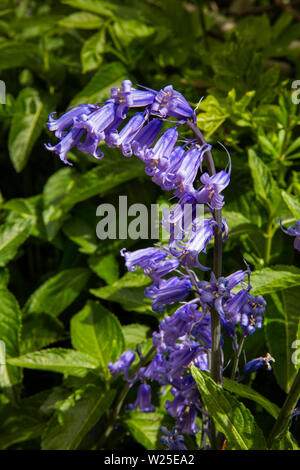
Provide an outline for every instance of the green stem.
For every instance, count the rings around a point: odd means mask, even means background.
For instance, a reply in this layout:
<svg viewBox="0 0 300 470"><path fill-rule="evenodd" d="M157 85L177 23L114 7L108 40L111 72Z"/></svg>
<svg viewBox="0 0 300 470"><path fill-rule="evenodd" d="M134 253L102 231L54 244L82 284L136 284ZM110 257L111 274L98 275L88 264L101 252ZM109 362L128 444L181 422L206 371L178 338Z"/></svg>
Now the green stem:
<svg viewBox="0 0 300 470"><path fill-rule="evenodd" d="M239 359L243 346L245 339L245 338L243 335L242 338L240 340L237 350L236 349L235 355L231 377L232 380L235 380L236 373L238 368Z"/></svg>
<svg viewBox="0 0 300 470"><path fill-rule="evenodd" d="M281 409L278 417L268 438L268 447L271 448L275 439L280 436L280 435L287 427L293 411L296 406L298 401L300 397L300 369L299 369L296 377L292 385L289 393Z"/></svg>
<svg viewBox="0 0 300 470"><path fill-rule="evenodd" d="M266 267L268 264L269 266L271 255L272 242L273 234L273 226L271 220L268 224L267 228L267 232L265 235L266 240L265 243L265 254L264 259Z"/></svg>

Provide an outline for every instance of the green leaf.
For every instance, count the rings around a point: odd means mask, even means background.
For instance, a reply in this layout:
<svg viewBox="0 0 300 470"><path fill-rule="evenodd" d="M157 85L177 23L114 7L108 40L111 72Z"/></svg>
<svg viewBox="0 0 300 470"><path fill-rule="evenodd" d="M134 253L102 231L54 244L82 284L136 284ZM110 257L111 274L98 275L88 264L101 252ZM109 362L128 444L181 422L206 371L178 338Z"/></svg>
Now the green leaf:
<svg viewBox="0 0 300 470"><path fill-rule="evenodd" d="M296 339L299 316L300 288L300 269L290 266L279 265L253 272L251 276L252 293L255 295L265 295L270 294L270 296L266 297L267 305L264 328L270 354L275 358L274 373L280 386L287 392L288 392L296 372L296 366L292 363L291 358L293 353L292 346L293 341Z"/></svg>
<svg viewBox="0 0 300 470"><path fill-rule="evenodd" d="M55 317L59 316L78 296L83 288L85 287L90 275L90 271L85 268L71 268L59 272L58 274L50 278L37 289L29 298L24 307L24 313L28 314L32 313L37 314L42 313L46 313Z"/></svg>
<svg viewBox="0 0 300 470"><path fill-rule="evenodd" d="M288 208L291 212L297 221L298 220L300 219L300 198L295 196L293 196L282 190L281 192L282 196L282 197Z"/></svg>
<svg viewBox="0 0 300 470"><path fill-rule="evenodd" d="M111 16L112 14L111 8L112 6L111 4L102 0L62 0L62 3L72 6L72 7L88 11L95 13L97 13L104 16Z"/></svg>
<svg viewBox="0 0 300 470"><path fill-rule="evenodd" d="M102 56L104 52L105 48L106 36L106 29L102 28L99 32L91 36L84 44L81 51L81 61L83 69L83 73L93 70L100 66L102 62Z"/></svg>
<svg viewBox="0 0 300 470"><path fill-rule="evenodd" d="M4 266L15 257L19 247L23 244L30 235L34 224L34 219L31 217L26 217L24 218L15 213L10 213L6 219L4 224L0 228L0 266Z"/></svg>
<svg viewBox="0 0 300 470"><path fill-rule="evenodd" d="M90 225L83 219L77 216L73 216L64 223L62 229L65 234L69 238L75 243L79 246L79 251L86 254L91 254L95 252L98 244L96 235L95 228Z"/></svg>
<svg viewBox="0 0 300 470"><path fill-rule="evenodd" d="M40 407L48 392L42 392L27 398L21 400L18 407L8 404L0 407L0 420L1 424L0 431L0 450L4 450L13 445L19 443L32 439L39 438L46 424L44 415L40 411Z"/></svg>
<svg viewBox="0 0 300 470"><path fill-rule="evenodd" d="M44 216L44 220L49 240L53 240L63 221L68 215L71 208L76 204L97 195L102 195L124 182L129 181L136 177L144 175L144 165L139 161L132 159L123 159L118 151L113 151L109 149L105 149L105 158L94 168L83 175L73 170L65 169L61 170L53 175L46 184L44 191L44 203L45 207Z"/></svg>
<svg viewBox="0 0 300 470"><path fill-rule="evenodd" d="M31 88L25 88L19 93L16 104L17 104L18 112L13 116L8 139L8 145L10 157L16 171L21 172L26 165L31 151L35 142L38 138L43 128L48 115L48 110L45 104L41 99L37 91Z"/></svg>
<svg viewBox="0 0 300 470"><path fill-rule="evenodd" d="M266 297L267 303L267 307L265 315L264 330L270 354L274 357L276 361L273 366L274 373L278 383L286 393L288 393L298 370L299 366L293 363L292 358L294 351L292 348L293 343L297 336L299 322L300 286L281 290Z"/></svg>
<svg viewBox="0 0 300 470"><path fill-rule="evenodd" d="M147 339L149 339L148 336L151 336L151 330L148 326L140 324L130 324L122 327L123 334L125 339L125 349L135 350L137 344L141 344L143 342Z"/></svg>
<svg viewBox="0 0 300 470"><path fill-rule="evenodd" d="M255 450L266 449L266 444L262 432L255 422L254 418L248 409L240 402L229 393L225 391L210 378L206 373L201 371L193 365L191 370L201 395L201 398L207 410L213 419L219 431L223 433L227 440L227 446L229 450Z"/></svg>
<svg viewBox="0 0 300 470"><path fill-rule="evenodd" d="M251 388L246 385L238 383L223 376L223 388L226 390L236 394L241 397L251 400L257 403L263 407L270 415L277 419L280 410L279 407Z"/></svg>
<svg viewBox="0 0 300 470"><path fill-rule="evenodd" d="M300 269L293 266L276 265L278 266L271 266L273 267L254 271L251 275L251 281L252 289L251 293L254 295L263 295L268 294L292 287L299 286L300 284Z"/></svg>
<svg viewBox="0 0 300 470"><path fill-rule="evenodd" d="M31 352L16 358L8 359L8 363L15 366L22 367L30 369L39 370L51 371L69 375L81 376L85 374L87 370L97 369L98 363L96 359L84 353L70 349L56 348L52 348L50 349L44 349L40 351Z"/></svg>
<svg viewBox="0 0 300 470"><path fill-rule="evenodd" d="M109 286L101 287L97 289L91 289L90 292L97 297L102 299L120 303L125 310L133 310L142 313L146 313L153 314L150 301L144 297L144 291L146 286L151 282L149 278L143 274L139 274L134 272L128 272L120 279Z"/></svg>
<svg viewBox="0 0 300 470"><path fill-rule="evenodd" d="M76 104L85 103L97 103L102 101L110 97L110 91L111 87L120 86L122 81L127 78L127 73L123 65L119 62L111 62L104 65L96 72L91 80L82 91L77 94L73 99L70 105L72 106Z"/></svg>
<svg viewBox="0 0 300 470"><path fill-rule="evenodd" d="M90 386L83 390L78 390L73 394L61 403L59 408L50 420L42 436L42 450L77 450L86 434L97 424L103 414L111 405L114 399L116 390L104 391L99 390L99 387Z"/></svg>
<svg viewBox="0 0 300 470"><path fill-rule="evenodd" d="M206 138L213 134L223 123L229 115L226 110L219 102L216 97L212 95L208 95L201 103L199 109L201 111L197 116L197 124L206 134Z"/></svg>
<svg viewBox="0 0 300 470"><path fill-rule="evenodd" d="M71 337L73 347L83 352L88 354L96 359L100 365L107 379L111 377L107 365L110 362L115 362L124 350L124 341L121 326L116 316L111 313L99 303L94 301L89 301L83 309L72 318L71 323Z"/></svg>
<svg viewBox="0 0 300 470"><path fill-rule="evenodd" d="M47 314L38 314L40 315L30 314L24 318L22 326L21 355L40 349L60 340L64 337L64 328L63 324L53 317Z"/></svg>
<svg viewBox="0 0 300 470"><path fill-rule="evenodd" d="M64 18L58 22L59 25L66 28L92 29L97 29L102 26L103 20L98 16L91 13L85 12L76 12Z"/></svg>
<svg viewBox="0 0 300 470"><path fill-rule="evenodd" d="M254 184L255 193L259 199L263 199L265 202L269 203L269 198L268 198L270 191L274 188L275 184L271 174L271 172L267 165L258 157L256 153L253 149L249 149L248 154L248 160Z"/></svg>
<svg viewBox="0 0 300 470"><path fill-rule="evenodd" d="M161 433L160 428L163 424L163 420L165 417L165 415L157 413L142 413L138 411L130 412L130 417L124 420L124 423L135 440L144 447L148 450L156 450L159 444L159 437Z"/></svg>
<svg viewBox="0 0 300 470"><path fill-rule="evenodd" d="M119 274L119 268L118 263L115 256L112 254L103 255L99 255L95 254L96 255L89 257L88 262L89 266L98 276L109 284L111 284L118 280Z"/></svg>
<svg viewBox="0 0 300 470"><path fill-rule="evenodd" d="M0 388L7 392L7 395L13 398L14 393L13 388L16 385L21 382L21 371L17 368L10 365L6 362L9 358L18 356L20 351L21 321L21 312L17 301L13 295L6 288L0 288L0 303L1 307L0 312L0 363Z"/></svg>

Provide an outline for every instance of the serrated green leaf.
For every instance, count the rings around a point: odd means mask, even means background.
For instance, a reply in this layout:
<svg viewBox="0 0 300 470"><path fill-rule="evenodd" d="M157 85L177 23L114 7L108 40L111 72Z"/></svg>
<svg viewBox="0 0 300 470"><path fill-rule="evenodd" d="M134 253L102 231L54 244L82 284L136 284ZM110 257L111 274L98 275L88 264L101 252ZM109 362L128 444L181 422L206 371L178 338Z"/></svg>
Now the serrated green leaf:
<svg viewBox="0 0 300 470"><path fill-rule="evenodd" d="M219 431L223 433L227 440L227 448L230 450L255 450L266 449L266 443L262 432L255 422L254 418L250 412L245 406L229 393L225 391L210 378L207 374L192 366L191 370L198 387L203 402L207 410L213 419Z"/></svg>
<svg viewBox="0 0 300 470"><path fill-rule="evenodd" d="M97 297L102 299L120 303L125 310L133 310L142 313L146 313L153 314L150 301L144 297L144 291L146 286L151 282L149 278L143 274L130 272L127 273L120 279L109 286L101 287L97 289L91 289L90 292Z"/></svg>
<svg viewBox="0 0 300 470"><path fill-rule="evenodd" d="M128 429L135 440L144 447L148 450L156 450L159 443L159 438L161 434L160 428L162 425L165 415L157 413L142 413L138 411L133 411L135 412L131 412L130 417L124 420L124 423Z"/></svg>
<svg viewBox="0 0 300 470"><path fill-rule="evenodd" d="M289 194L286 192L282 190L281 193L284 201L296 220L299 220L300 218L300 198Z"/></svg>
<svg viewBox="0 0 300 470"><path fill-rule="evenodd" d="M16 103L19 111L13 116L8 139L8 145L10 157L16 171L21 172L26 165L31 151L35 142L39 136L44 126L48 113L47 107L44 101L42 101L37 91L31 88L25 88L19 94Z"/></svg>
<svg viewBox="0 0 300 470"><path fill-rule="evenodd" d="M267 303L267 307L265 315L264 329L269 351L276 361L273 366L274 373L278 383L285 392L288 393L298 369L298 365L293 363L292 358L294 351L292 347L294 341L297 337L297 333L299 322L300 286L280 290L266 297Z"/></svg>
<svg viewBox="0 0 300 470"><path fill-rule="evenodd" d="M73 450L78 449L83 439L86 435L97 423L103 414L111 405L114 399L116 390L104 391L95 386L91 386L82 391L79 390L62 402L60 407L50 420L44 432L42 439L42 450Z"/></svg>
<svg viewBox="0 0 300 470"><path fill-rule="evenodd" d="M0 228L0 266L4 266L15 257L19 247L23 244L30 235L34 224L34 219L31 217L20 217L18 214L12 213L7 216L4 224Z"/></svg>
<svg viewBox="0 0 300 470"><path fill-rule="evenodd" d="M92 370L97 368L98 362L96 359L89 355L76 350L59 348L52 348L50 349L45 349L38 351L28 353L19 357L8 359L8 363L15 366L38 370L52 371L68 375L83 376L87 370Z"/></svg>
<svg viewBox="0 0 300 470"><path fill-rule="evenodd" d="M254 271L251 275L252 295L263 295L272 293L284 289L300 285L300 269L293 266L276 265L278 266L271 266L273 267Z"/></svg>
<svg viewBox="0 0 300 470"><path fill-rule="evenodd" d="M109 284L111 284L118 280L119 274L119 268L118 263L115 256L112 254L103 255L103 256L95 254L96 255L89 257L88 262L89 266L98 276Z"/></svg>
<svg viewBox="0 0 300 470"><path fill-rule="evenodd" d="M139 344L145 341L150 336L151 330L150 328L145 325L139 324L130 324L122 327L122 329L125 341L125 349L135 350L137 344Z"/></svg>
<svg viewBox="0 0 300 470"><path fill-rule="evenodd" d="M26 314L35 313L33 314L45 313L57 317L74 301L86 284L89 278L90 274L89 270L85 268L71 268L59 272L58 274L50 278L37 289L29 298L24 307L24 313Z"/></svg>
<svg viewBox="0 0 300 470"><path fill-rule="evenodd" d="M91 36L84 44L81 50L81 61L83 69L83 73L93 70L100 66L102 62L102 55L105 49L106 35L106 29L103 27L99 32Z"/></svg>
<svg viewBox="0 0 300 470"><path fill-rule="evenodd" d="M278 406L267 399L265 397L246 385L238 383L223 376L223 388L226 390L236 394L242 397L253 401L257 403L263 407L266 411L276 419L278 416L280 410Z"/></svg>
<svg viewBox="0 0 300 470"><path fill-rule="evenodd" d="M83 309L72 318L71 323L71 338L73 347L95 358L101 366L106 379L110 379L110 374L107 365L110 362L115 362L124 350L124 341L121 326L116 316L111 313L98 302L89 301Z"/></svg>
<svg viewBox="0 0 300 470"><path fill-rule="evenodd" d="M248 154L248 160L253 180L255 192L258 198L263 199L268 205L269 201L268 197L272 188L275 188L275 184L270 170L265 164L257 155L253 149L249 149Z"/></svg>
<svg viewBox="0 0 300 470"><path fill-rule="evenodd" d="M0 348L0 387L10 398L14 399L15 395L14 388L12 388L21 382L21 371L7 362L9 358L15 357L19 355L20 351L21 323L21 313L19 305L14 295L5 288L0 288L0 341L1 341Z"/></svg>
<svg viewBox="0 0 300 470"><path fill-rule="evenodd" d="M45 347L64 338L64 325L52 316L45 314L34 315L36 314L30 314L23 319L21 345L20 352L22 355Z"/></svg>

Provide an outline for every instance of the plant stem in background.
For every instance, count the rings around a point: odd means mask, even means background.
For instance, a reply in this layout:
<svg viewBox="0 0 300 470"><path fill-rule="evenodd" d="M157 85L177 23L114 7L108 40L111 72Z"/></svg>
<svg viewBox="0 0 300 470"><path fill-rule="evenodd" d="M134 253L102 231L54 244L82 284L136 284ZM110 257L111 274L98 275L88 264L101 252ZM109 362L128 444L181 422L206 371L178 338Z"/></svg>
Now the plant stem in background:
<svg viewBox="0 0 300 470"><path fill-rule="evenodd" d="M235 355L232 372L231 375L231 379L234 380L235 378L238 367L239 359L243 346L245 339L245 338L243 335L235 351Z"/></svg>

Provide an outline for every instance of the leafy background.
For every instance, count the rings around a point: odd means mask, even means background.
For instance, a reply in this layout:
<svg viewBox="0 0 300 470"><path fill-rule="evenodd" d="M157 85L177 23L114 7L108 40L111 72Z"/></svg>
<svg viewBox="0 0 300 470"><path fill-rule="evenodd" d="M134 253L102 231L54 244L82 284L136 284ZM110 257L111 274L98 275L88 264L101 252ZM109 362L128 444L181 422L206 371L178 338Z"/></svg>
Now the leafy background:
<svg viewBox="0 0 300 470"><path fill-rule="evenodd" d="M124 385L122 379L110 377L106 363L116 360L123 351L140 343L145 351L151 346L151 334L159 322L142 294L149 280L140 273L126 273L120 253L121 248L135 249L151 245L151 240L98 240L95 231L97 223L96 208L102 201L117 204L119 195L128 195L128 204L166 202L169 198L145 176L143 167L137 159L124 159L117 150L105 149L105 158L99 162L75 150L68 156L75 166L68 168L43 147L45 142L56 142L45 126L50 111L64 112L70 105L84 102L97 103L109 97L110 88L128 77L135 83L157 89L171 83L195 106L204 97L197 112L198 125L213 147L218 168L223 168L228 158L221 143L230 151L233 169L231 185L226 189L224 214L229 223L230 237L225 247L223 272L227 275L243 266L243 257L251 265L253 293L265 295L268 305L263 329L246 340L247 360L269 352L276 360L272 372L261 371L244 381L244 388L228 381L223 396L203 373L196 377L209 411L215 398L220 407L217 424L233 448L255 448L271 428L296 373L296 367L291 361L293 340L300 339L299 315L300 287L299 255L293 248L293 241L279 230L280 217L286 227L300 218L300 179L298 170L300 153L300 106L292 103L292 82L300 77L300 28L298 11L291 2L247 1L113 0L13 1L0 0L0 77L6 84L6 105L0 105L0 198L0 339L6 343L7 362L0 366L0 449L8 449L117 449L160 448L160 426L171 422L163 407L170 391L154 396L156 413L142 414L122 409L117 427L107 441L102 440L109 423L110 414ZM234 413L233 422L239 424L237 413L245 413L245 427L238 426L244 440L239 440L223 418ZM279 446L294 447L295 443L288 434ZM225 360L230 361L232 354L231 345L225 341ZM299 439L299 423L295 420L290 431ZM125 403L134 402L135 392L133 388ZM201 262L211 263L211 248ZM252 413L261 429L257 436ZM195 448L195 439L189 439L189 448Z"/></svg>

